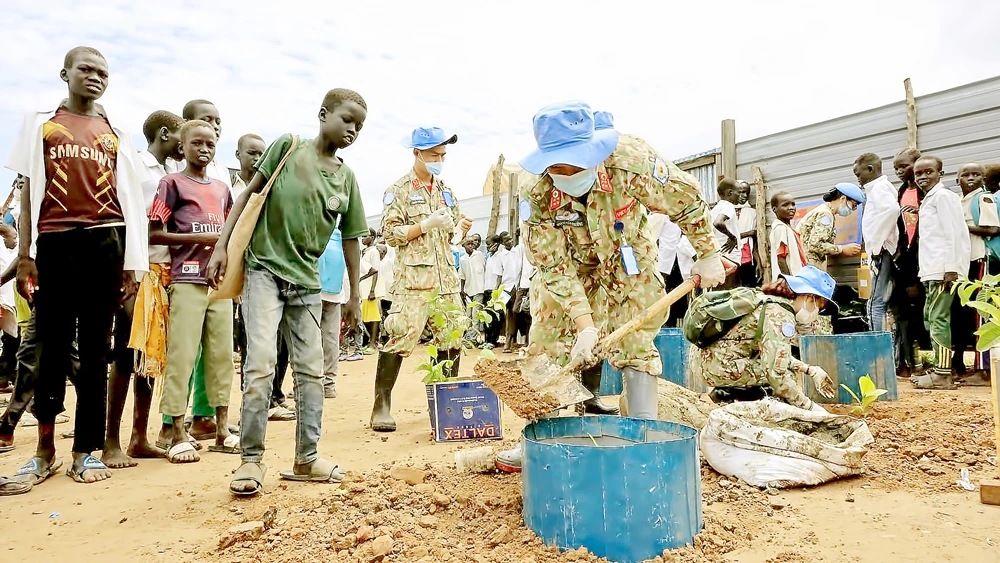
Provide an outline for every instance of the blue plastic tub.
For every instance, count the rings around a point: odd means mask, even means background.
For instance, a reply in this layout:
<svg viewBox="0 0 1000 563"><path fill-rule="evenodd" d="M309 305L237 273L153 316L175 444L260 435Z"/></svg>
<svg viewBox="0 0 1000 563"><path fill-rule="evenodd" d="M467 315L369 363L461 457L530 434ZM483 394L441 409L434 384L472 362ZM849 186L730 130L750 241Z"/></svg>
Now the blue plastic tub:
<svg viewBox="0 0 1000 563"><path fill-rule="evenodd" d="M849 404L853 402L853 398L840 384L848 385L860 398L858 379L862 376L869 375L877 387L888 391L880 400L898 401L898 395L891 334L887 332L862 332L856 333L829 335L803 335L800 340L800 355L803 362L821 367L831 376L837 387L837 395L832 399L826 399L817 393L809 377L804 377L803 388L806 394L813 400L819 403L830 403Z"/></svg>
<svg viewBox="0 0 1000 563"><path fill-rule="evenodd" d="M665 328L660 330L653 342L660 354L663 367L663 371L660 377L697 392L706 392L707 388L702 379L695 374L690 373L688 357L690 345L683 335L682 330L677 328ZM611 366L609 362L605 361L602 366L602 378L600 390L601 395L619 395L623 392L622 375L621 371Z"/></svg>
<svg viewBox="0 0 1000 563"><path fill-rule="evenodd" d="M635 563L655 557L665 550L689 545L702 527L701 490L696 429L670 422L607 416L589 416L542 419L526 427L523 436L523 515L525 524L547 544L566 549L585 547L595 555L622 563Z"/></svg>

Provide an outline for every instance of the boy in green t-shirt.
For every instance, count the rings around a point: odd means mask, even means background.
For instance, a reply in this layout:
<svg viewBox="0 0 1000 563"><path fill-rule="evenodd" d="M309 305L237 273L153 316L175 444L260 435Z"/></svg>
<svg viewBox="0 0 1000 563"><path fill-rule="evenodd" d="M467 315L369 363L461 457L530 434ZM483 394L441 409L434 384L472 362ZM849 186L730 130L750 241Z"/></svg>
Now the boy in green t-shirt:
<svg viewBox="0 0 1000 563"><path fill-rule="evenodd" d="M293 150L272 186L256 226L246 256L246 276L242 297L247 335L247 353L241 422L242 463L229 487L235 495L250 496L261 490L266 467L261 462L264 451L264 437L277 353L276 339L280 326L287 343L296 384L296 452L293 470L280 473L282 478L301 481L340 482L345 474L337 465L318 456L317 445L321 432L324 393L322 384L323 366L321 324L322 309L318 261L339 221L351 294L342 311L349 330L355 330L360 319L359 280L360 247L358 239L368 231L359 189L353 172L335 153L355 142L367 115L367 105L358 93L341 88L328 91L319 110L320 132L314 140L301 139L292 150L292 135L282 135L269 147L256 166L257 173L236 202L207 267L208 283L216 287L226 273L227 257L225 250L236 222L252 193L260 192L286 153Z"/></svg>

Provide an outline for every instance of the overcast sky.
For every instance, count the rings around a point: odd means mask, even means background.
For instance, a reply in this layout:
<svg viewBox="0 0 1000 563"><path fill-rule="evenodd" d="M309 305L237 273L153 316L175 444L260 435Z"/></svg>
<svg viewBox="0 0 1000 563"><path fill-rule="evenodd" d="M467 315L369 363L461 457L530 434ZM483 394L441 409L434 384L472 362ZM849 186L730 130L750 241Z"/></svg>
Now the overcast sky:
<svg viewBox="0 0 1000 563"><path fill-rule="evenodd" d="M242 133L259 133L268 143L284 132L315 136L318 107L327 89L344 86L361 92L370 107L366 124L355 145L342 154L359 178L367 214L380 212L382 191L411 167L413 157L399 142L415 125L436 125L459 134L459 144L451 147L442 176L462 199L479 195L488 170L500 153L517 161L533 147L531 117L542 105L577 98L615 115L617 129L646 138L667 158L676 159L720 146L720 120L735 118L740 141L898 101L903 97L902 79L911 76L917 96L996 75L1000 49L992 24L1000 15L1000 3L957 0L845 0L830 3L717 0L713 2L548 0L397 2L202 1L144 2L127 1L3 0L0 71L0 155L5 163L25 110L51 109L67 92L58 75L65 52L76 45L96 46L108 59L111 76L102 104L142 148L141 122L154 110L167 109L179 114L185 101L202 97L217 103L224 123L218 159L235 168L235 142ZM0 198L7 194L14 174L0 172Z"/></svg>

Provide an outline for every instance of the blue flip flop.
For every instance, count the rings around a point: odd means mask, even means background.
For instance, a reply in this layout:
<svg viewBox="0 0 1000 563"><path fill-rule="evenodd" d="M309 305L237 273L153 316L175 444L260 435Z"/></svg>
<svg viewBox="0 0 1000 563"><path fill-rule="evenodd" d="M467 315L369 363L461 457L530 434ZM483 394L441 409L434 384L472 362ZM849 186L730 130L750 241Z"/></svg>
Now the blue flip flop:
<svg viewBox="0 0 1000 563"><path fill-rule="evenodd" d="M78 471L73 463L65 473L79 483L90 484L82 478L82 473L87 470L92 470L109 469L101 460L91 455L89 455L84 458L82 465Z"/></svg>
<svg viewBox="0 0 1000 563"><path fill-rule="evenodd" d="M57 458L50 464L40 457L32 457L19 468L15 474L15 479L22 482L29 483L33 486L38 485L56 473L61 467L63 463L62 458Z"/></svg>

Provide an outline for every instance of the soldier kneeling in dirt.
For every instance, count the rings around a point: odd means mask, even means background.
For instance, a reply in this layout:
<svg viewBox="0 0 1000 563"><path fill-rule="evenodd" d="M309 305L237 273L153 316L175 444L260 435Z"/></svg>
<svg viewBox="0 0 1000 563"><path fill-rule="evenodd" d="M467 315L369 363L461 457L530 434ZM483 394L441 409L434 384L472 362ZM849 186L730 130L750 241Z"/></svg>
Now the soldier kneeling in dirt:
<svg viewBox="0 0 1000 563"><path fill-rule="evenodd" d="M796 324L805 325L815 320L824 309L827 314L835 313L839 306L832 300L835 282L828 274L812 266L806 266L795 275L780 275L776 281L760 289L742 288L704 293L693 301L683 323L684 336L701 349L692 357L692 368L703 376L708 385L714 387L711 396L714 402L751 401L773 395L794 406L805 409L822 409L807 397L797 384L798 375L808 375L822 396L832 398L835 391L835 383L821 367L806 364L793 356L791 347L797 343Z"/></svg>

